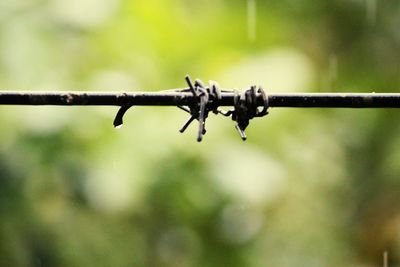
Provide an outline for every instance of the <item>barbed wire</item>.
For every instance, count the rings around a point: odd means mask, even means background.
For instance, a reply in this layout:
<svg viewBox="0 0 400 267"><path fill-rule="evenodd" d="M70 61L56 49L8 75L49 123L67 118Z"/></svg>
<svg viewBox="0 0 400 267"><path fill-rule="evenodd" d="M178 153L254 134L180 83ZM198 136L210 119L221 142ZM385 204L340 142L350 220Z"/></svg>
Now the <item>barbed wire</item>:
<svg viewBox="0 0 400 267"><path fill-rule="evenodd" d="M236 127L242 139L246 140L245 130L252 118L267 116L269 108L396 108L400 108L400 93L304 93L268 94L260 87L253 86L241 93L236 90L221 89L217 82L212 81L206 86L198 79L194 82L186 75L187 88L169 90L157 92L105 92L55 91L51 92L23 91L0 91L0 105L47 105L70 106L119 106L120 108L114 120L114 127L122 126L124 114L133 106L176 106L190 114L189 121L179 130L183 133L194 120L199 120L199 126L197 140L201 141L206 132L205 123L210 112L230 117L236 122ZM224 112L220 107L229 107L234 108Z"/></svg>

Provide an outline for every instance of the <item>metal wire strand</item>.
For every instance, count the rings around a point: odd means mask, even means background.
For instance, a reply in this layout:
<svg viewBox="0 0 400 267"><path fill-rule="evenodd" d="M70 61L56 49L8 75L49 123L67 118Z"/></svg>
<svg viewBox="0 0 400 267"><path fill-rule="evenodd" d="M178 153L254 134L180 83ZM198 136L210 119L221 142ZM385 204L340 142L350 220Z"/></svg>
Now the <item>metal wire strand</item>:
<svg viewBox="0 0 400 267"><path fill-rule="evenodd" d="M211 82L207 88L198 78L193 84L189 76L184 77L189 87L158 92L78 92L64 92L60 91L46 92L16 91L0 91L0 105L47 105L70 106L119 106L120 108L114 120L114 127L122 126L124 114L133 106L175 106L190 114L190 118L180 130L182 133L195 120L199 121L197 140L201 141L206 132L205 125L209 112L226 116L231 116L236 123L236 127L242 139L246 140L245 130L251 119L268 115L268 109L273 107L302 108L400 108L400 93L308 93L286 94L266 94L260 86L257 91L255 85L241 94L236 90L221 89L217 82ZM226 112L218 109L222 106L233 107L233 109Z"/></svg>
<svg viewBox="0 0 400 267"><path fill-rule="evenodd" d="M180 92L176 91L164 92L128 92L124 93L116 92L85 92L73 91L69 92L63 91L46 92L30 91L0 91L0 105L44 105L67 106L121 106L125 105L144 106L186 106L195 102L195 98L191 92ZM269 93L267 97L270 108L331 108L400 108L400 93L315 93L275 94ZM217 101L219 106L234 106L234 91L229 91L225 90L221 92L221 97ZM264 102L260 94L257 99L257 106L262 107Z"/></svg>

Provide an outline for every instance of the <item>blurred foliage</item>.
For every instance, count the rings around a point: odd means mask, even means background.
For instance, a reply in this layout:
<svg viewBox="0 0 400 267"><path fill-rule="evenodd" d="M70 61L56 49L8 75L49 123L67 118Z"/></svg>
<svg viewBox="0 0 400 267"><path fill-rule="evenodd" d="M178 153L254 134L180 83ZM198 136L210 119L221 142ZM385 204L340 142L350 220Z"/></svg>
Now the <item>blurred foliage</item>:
<svg viewBox="0 0 400 267"><path fill-rule="evenodd" d="M388 251L391 265L400 264L400 146L398 110L272 110L269 118L255 120L248 131L249 141L242 144L230 120L218 117L209 118L207 135L201 145L195 142L195 126L182 136L177 131L186 118L185 114L174 108L136 108L128 113L124 129L114 130L111 126L115 108L90 107L19 107L1 106L0 111L0 266L381 266L383 251ZM325 91L396 92L400 87L400 2L396 0L257 1L256 40L248 39L246 1L202 0L135 0L6 0L0 2L0 88L15 90L160 90L184 86L183 76L187 73L206 79L216 79L224 88L245 88L253 84L263 84L268 92Z"/></svg>

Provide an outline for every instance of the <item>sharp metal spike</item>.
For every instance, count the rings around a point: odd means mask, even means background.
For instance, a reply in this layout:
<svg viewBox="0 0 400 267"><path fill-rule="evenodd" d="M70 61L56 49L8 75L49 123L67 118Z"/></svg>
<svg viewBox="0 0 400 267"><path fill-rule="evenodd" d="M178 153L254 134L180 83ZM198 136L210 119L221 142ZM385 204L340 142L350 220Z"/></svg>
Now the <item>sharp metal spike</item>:
<svg viewBox="0 0 400 267"><path fill-rule="evenodd" d="M186 81L189 86L190 91L192 92L193 96L198 97L198 95L196 91L195 86L193 84L191 79L189 75L186 75L185 78Z"/></svg>
<svg viewBox="0 0 400 267"><path fill-rule="evenodd" d="M185 124L179 131L182 133L186 132L185 131L188 127L193 121L193 120L197 119L193 116L191 116L187 122Z"/></svg>
<svg viewBox="0 0 400 267"><path fill-rule="evenodd" d="M244 131L237 125L235 127L237 130L243 141L246 141L247 137Z"/></svg>

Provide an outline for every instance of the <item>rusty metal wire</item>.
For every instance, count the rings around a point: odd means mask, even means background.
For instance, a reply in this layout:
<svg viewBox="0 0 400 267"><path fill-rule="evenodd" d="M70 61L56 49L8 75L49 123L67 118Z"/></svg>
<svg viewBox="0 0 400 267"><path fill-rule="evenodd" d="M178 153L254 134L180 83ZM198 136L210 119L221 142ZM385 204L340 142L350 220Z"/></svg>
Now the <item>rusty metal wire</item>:
<svg viewBox="0 0 400 267"><path fill-rule="evenodd" d="M285 94L266 94L262 88L258 89L254 86L240 94L235 90L221 90L216 82L211 82L207 87L199 79L193 83L188 75L186 78L187 88L156 92L68 92L62 91L46 92L14 91L0 91L0 105L48 105L71 106L119 106L120 108L114 121L115 128L122 125L124 113L132 106L176 106L189 113L191 117L181 130L183 133L193 120L199 120L199 128L197 140L201 141L205 131L205 122L210 111L216 114L222 114L226 116L231 116L236 123L236 128L244 141L246 139L245 130L251 119L268 115L268 109L281 107L292 108L400 108L400 93L307 93ZM229 112L222 112L219 107L234 107Z"/></svg>

